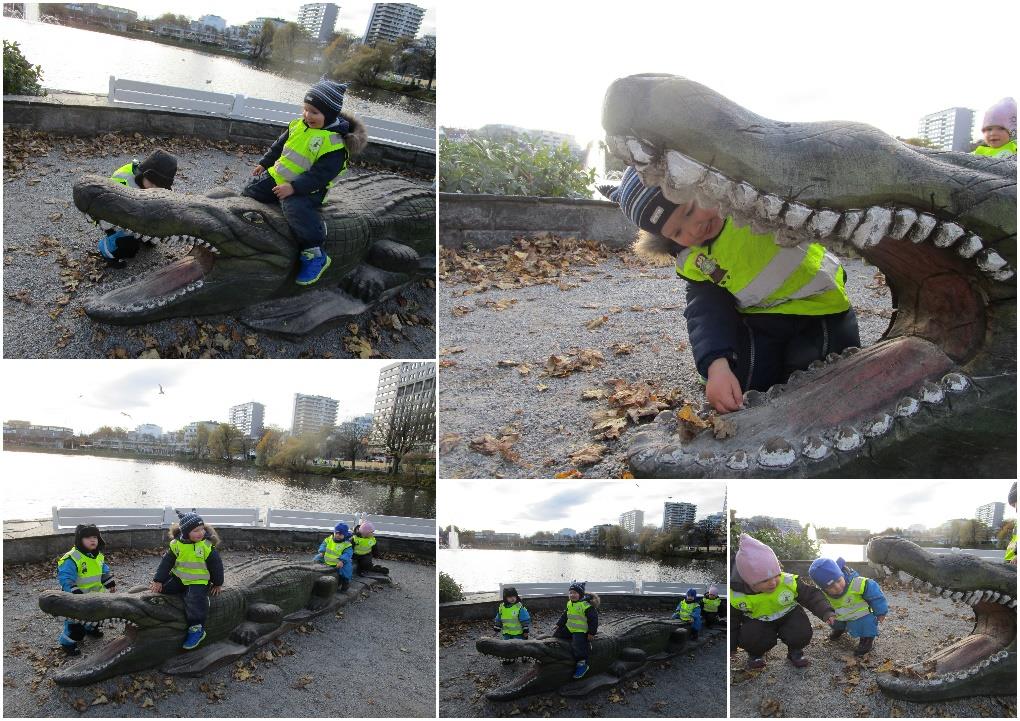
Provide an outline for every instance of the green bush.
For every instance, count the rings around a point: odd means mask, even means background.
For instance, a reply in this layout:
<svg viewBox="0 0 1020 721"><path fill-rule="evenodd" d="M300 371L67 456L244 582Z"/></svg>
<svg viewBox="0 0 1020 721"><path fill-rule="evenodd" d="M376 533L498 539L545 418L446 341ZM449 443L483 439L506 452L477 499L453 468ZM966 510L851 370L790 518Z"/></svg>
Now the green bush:
<svg viewBox="0 0 1020 721"><path fill-rule="evenodd" d="M595 169L584 169L583 163L569 149L565 143L556 148L540 143L534 143L526 136L518 136L509 140L494 140L482 138L471 138L461 141L442 138L440 144L440 190L444 192L557 197L590 198L591 194L587 187L594 182Z"/></svg>
<svg viewBox="0 0 1020 721"><path fill-rule="evenodd" d="M21 51L18 43L3 40L3 95L45 95L44 91L39 84L42 78L41 65L32 66L24 56Z"/></svg>
<svg viewBox="0 0 1020 721"><path fill-rule="evenodd" d="M780 560L813 560L819 557L820 553L819 544L808 537L806 528L798 533L790 532L785 533L775 528L768 528L752 531L745 531L739 522L731 522L730 549L731 555L735 554L739 547L739 534L745 533L771 547Z"/></svg>
<svg viewBox="0 0 1020 721"><path fill-rule="evenodd" d="M439 572L439 602L443 603L463 600L464 596L461 586L450 576L444 572Z"/></svg>

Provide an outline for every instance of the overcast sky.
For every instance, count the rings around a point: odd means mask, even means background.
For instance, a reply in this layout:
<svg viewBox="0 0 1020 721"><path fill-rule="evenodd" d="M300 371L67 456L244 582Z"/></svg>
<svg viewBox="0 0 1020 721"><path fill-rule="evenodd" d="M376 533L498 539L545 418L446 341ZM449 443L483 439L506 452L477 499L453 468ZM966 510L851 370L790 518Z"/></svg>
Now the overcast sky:
<svg viewBox="0 0 1020 721"><path fill-rule="evenodd" d="M724 484L717 482L662 480L626 480L592 481L571 479L543 481L527 480L481 480L469 481L443 480L439 482L438 520L441 527L452 525L471 530L489 529L499 532L516 532L529 535L541 530L555 532L566 527L580 532L601 523L617 523L621 513L634 509L643 510L645 523L661 526L664 500L696 503L698 519L722 510L725 490Z"/></svg>
<svg viewBox="0 0 1020 721"><path fill-rule="evenodd" d="M198 420L228 421L229 407L251 401L262 402L266 407L265 424L291 428L294 393L328 396L339 401L338 422L373 410L380 369L393 361L375 360L150 360L114 361L109 360L37 361L4 359L2 376L3 420L26 420L35 424L71 427L77 432L91 432L103 425L132 429L139 424L153 423L170 432ZM166 393L159 394L160 383Z"/></svg>
<svg viewBox="0 0 1020 721"><path fill-rule="evenodd" d="M107 4L136 11L141 18L155 19L165 13L182 14L194 20L208 13L222 17L228 25L240 25L260 17L276 17L289 21L296 21L300 7L306 3L296 2L274 2L270 0L247 0L243 2L224 2L211 4L189 0L174 2L131 0L118 0ZM335 31L346 29L359 36L364 35L371 12L373 2L341 2ZM436 21L435 0L413 2L417 6L426 10L419 33L421 35L436 33Z"/></svg>
<svg viewBox="0 0 1020 721"><path fill-rule="evenodd" d="M893 135L916 136L920 116L955 106L977 109L978 133L984 110L1004 96L1017 95L1015 44L1000 33L987 13L995 13L1008 26L1008 7L911 0L826 3L802 0L777 2L664 2L657 0L553 2L458 3L442 10L438 78L441 93L437 116L441 125L472 128L491 122L573 133L583 142L603 135L600 125L601 103L608 85L617 78L636 73L671 73L698 81L762 116L789 121L854 120L869 123Z"/></svg>
<svg viewBox="0 0 1020 721"><path fill-rule="evenodd" d="M813 481L783 480L774 482L729 482L729 505L740 518L762 515L795 519L803 524L810 523L815 526L861 528L876 532L892 527L906 528L914 524L934 527L952 518L972 518L978 506L997 501L1005 503L1005 518L1015 517L1016 513L1006 502L1012 480L899 480L892 482L872 480L846 481Z"/></svg>

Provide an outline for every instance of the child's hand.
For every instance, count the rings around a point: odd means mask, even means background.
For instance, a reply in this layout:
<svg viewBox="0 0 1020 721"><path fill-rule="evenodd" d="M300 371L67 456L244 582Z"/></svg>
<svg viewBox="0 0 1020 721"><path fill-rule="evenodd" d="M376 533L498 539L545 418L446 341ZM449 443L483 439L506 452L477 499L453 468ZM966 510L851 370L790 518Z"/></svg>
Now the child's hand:
<svg viewBox="0 0 1020 721"><path fill-rule="evenodd" d="M727 413L739 410L743 407L742 393L739 381L733 373L726 358L718 358L711 363L708 370L708 377L706 385L706 393L709 403L720 413Z"/></svg>
<svg viewBox="0 0 1020 721"><path fill-rule="evenodd" d="M163 584L155 581L150 583L149 590L155 593L161 593L163 588Z"/></svg>
<svg viewBox="0 0 1020 721"><path fill-rule="evenodd" d="M222 590L222 586L211 586L209 590L209 595L216 596L214 595L219 595Z"/></svg>
<svg viewBox="0 0 1020 721"><path fill-rule="evenodd" d="M836 619L834 615L833 616L829 616L825 618L825 623L826 623L831 626L835 623Z"/></svg>
<svg viewBox="0 0 1020 721"><path fill-rule="evenodd" d="M265 172L265 168L259 164L256 164L253 169L251 173L252 176L256 176L264 172Z"/></svg>
<svg viewBox="0 0 1020 721"><path fill-rule="evenodd" d="M290 183L285 183L280 185L276 185L272 190L278 199L284 199L293 195L295 191Z"/></svg>

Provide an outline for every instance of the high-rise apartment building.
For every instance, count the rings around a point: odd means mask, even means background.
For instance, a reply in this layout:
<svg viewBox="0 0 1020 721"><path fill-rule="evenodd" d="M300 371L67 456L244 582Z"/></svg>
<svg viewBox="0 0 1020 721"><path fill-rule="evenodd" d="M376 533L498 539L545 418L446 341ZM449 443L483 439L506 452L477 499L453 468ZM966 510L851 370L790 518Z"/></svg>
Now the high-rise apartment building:
<svg viewBox="0 0 1020 721"><path fill-rule="evenodd" d="M412 4L404 3L374 3L363 41L367 45L374 45L380 41L395 42L398 38L405 37L413 38L418 32L425 10Z"/></svg>
<svg viewBox="0 0 1020 721"><path fill-rule="evenodd" d="M1002 525L1005 509L1005 504L1001 502L992 502L981 506L976 509L975 515L976 519L980 521L993 530L997 530Z"/></svg>
<svg viewBox="0 0 1020 721"><path fill-rule="evenodd" d="M626 512L620 515L619 520L619 525L629 532L638 533L643 529L644 523L644 514L643 510L638 510L634 509Z"/></svg>
<svg viewBox="0 0 1020 721"><path fill-rule="evenodd" d="M395 419L419 418L423 424L418 435L427 440L418 445L421 450L431 452L434 448L435 426L435 394L436 364L432 362L406 362L387 365L380 372L373 415L373 426L369 447L375 452L385 451L386 438Z"/></svg>
<svg viewBox="0 0 1020 721"><path fill-rule="evenodd" d="M242 432L246 437L255 439L261 438L264 428L265 405L252 401L231 407L229 414L229 423Z"/></svg>
<svg viewBox="0 0 1020 721"><path fill-rule="evenodd" d="M321 42L328 42L333 35L339 11L339 6L333 3L313 3L301 5L299 12L297 23L313 38Z"/></svg>
<svg viewBox="0 0 1020 721"><path fill-rule="evenodd" d="M668 531L674 528L682 527L685 523L689 523L693 524L695 522L697 506L693 503L666 501L664 505L663 531Z"/></svg>
<svg viewBox="0 0 1020 721"><path fill-rule="evenodd" d="M940 149L966 152L971 148L975 111L965 108L956 107L923 116L920 121L918 133L919 137L929 140Z"/></svg>
<svg viewBox="0 0 1020 721"><path fill-rule="evenodd" d="M298 436L333 428L335 424L339 405L337 401L328 397L295 393L291 431L293 435Z"/></svg>

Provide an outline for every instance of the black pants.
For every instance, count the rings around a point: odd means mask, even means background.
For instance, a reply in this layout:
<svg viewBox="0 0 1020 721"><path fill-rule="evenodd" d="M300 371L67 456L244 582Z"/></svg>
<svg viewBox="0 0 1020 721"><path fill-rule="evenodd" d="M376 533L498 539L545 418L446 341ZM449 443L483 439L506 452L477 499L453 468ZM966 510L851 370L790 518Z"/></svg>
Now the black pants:
<svg viewBox="0 0 1020 721"><path fill-rule="evenodd" d="M809 644L813 633L810 622L803 608L799 605L777 621L765 621L743 618L738 632L738 646L744 649L753 657L760 657L777 645L777 640L782 640L788 647L789 651L801 650Z"/></svg>
<svg viewBox="0 0 1020 721"><path fill-rule="evenodd" d="M375 565L373 553L368 553L361 555L354 554L355 571L360 574L372 572L379 573L388 574L388 568L380 565Z"/></svg>
<svg viewBox="0 0 1020 721"><path fill-rule="evenodd" d="M586 633L573 633L561 626L557 626L553 636L565 640L570 640L575 661L588 660L591 649L590 642Z"/></svg>
<svg viewBox="0 0 1020 721"><path fill-rule="evenodd" d="M743 314L745 334L734 372L744 392L751 389L763 391L776 384L785 382L793 371L806 369L811 362L823 359L830 353L838 353L851 346L860 346L859 330L854 312L852 308L842 313L823 316L795 316L780 314Z"/></svg>
<svg viewBox="0 0 1020 721"><path fill-rule="evenodd" d="M703 613L704 627L711 627L717 623L719 615L718 612L714 612L704 611Z"/></svg>
<svg viewBox="0 0 1020 721"><path fill-rule="evenodd" d="M186 585L176 576L171 576L170 580L163 584L162 594L177 595L184 594L185 612L188 625L204 625L207 617L209 602L208 594L209 584L196 584Z"/></svg>

